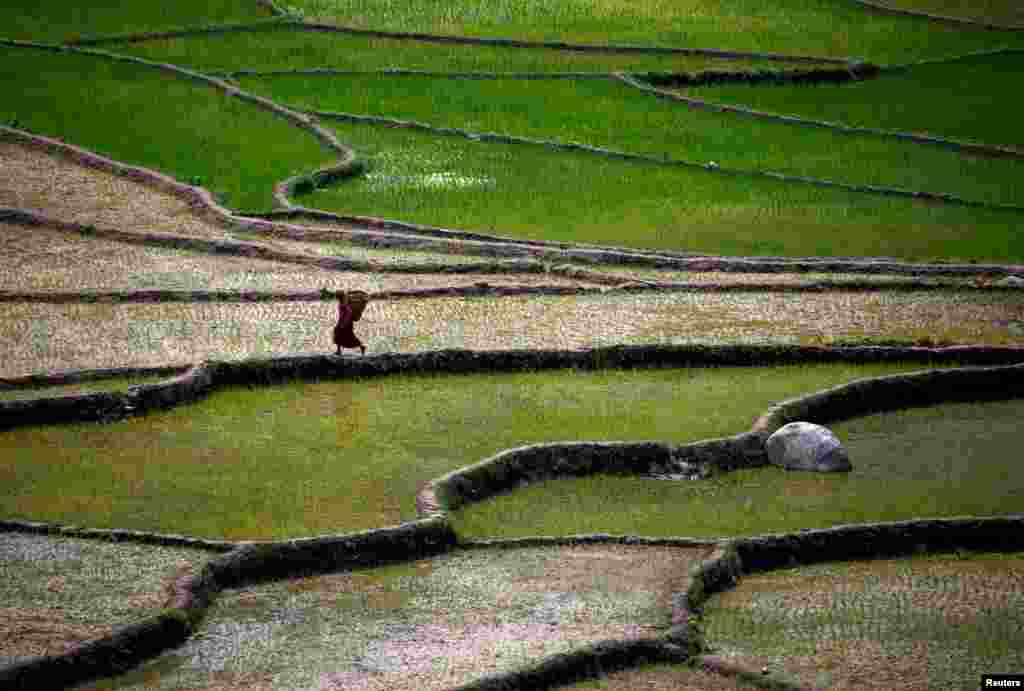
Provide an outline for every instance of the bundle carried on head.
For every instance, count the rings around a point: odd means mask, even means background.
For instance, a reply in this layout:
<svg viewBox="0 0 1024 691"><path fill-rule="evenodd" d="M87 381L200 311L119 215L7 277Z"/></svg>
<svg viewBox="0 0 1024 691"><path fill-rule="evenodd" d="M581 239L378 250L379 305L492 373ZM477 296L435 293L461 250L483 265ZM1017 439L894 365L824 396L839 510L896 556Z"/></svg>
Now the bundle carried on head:
<svg viewBox="0 0 1024 691"><path fill-rule="evenodd" d="M358 321L361 317L369 301L370 297L369 293L361 290L337 291L332 291L325 287L320 290L321 297L332 297L336 298L343 304L349 305L352 309L353 321Z"/></svg>
<svg viewBox="0 0 1024 691"><path fill-rule="evenodd" d="M339 295L339 299L351 306L353 313L353 321L358 321L361 317L369 301L370 297L367 292L359 290L353 290L351 291L345 291Z"/></svg>

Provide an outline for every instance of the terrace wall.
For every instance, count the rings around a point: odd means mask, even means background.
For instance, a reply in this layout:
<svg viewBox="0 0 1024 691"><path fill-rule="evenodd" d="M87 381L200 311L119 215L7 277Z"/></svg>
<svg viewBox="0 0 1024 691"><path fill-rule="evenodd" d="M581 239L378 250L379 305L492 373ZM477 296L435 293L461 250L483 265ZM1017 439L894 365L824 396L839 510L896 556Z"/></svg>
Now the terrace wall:
<svg viewBox="0 0 1024 691"><path fill-rule="evenodd" d="M312 356L198 364L163 382L132 387L128 391L25 401L0 402L0 427L70 419L96 419L99 412L116 418L191 401L223 386L263 384L292 379L330 379L430 371L457 372L619 367L716 366L795 363L896 361L988 365L862 380L778 404L764 414L749 433L676 447L656 442L565 443L532 445L509 450L430 482L416 499L423 519L398 526L354 534L268 543L216 543L197 545L223 552L197 573L175 582L172 605L146 621L121 628L112 635L80 646L64 655L38 658L0 668L0 687L14 689L63 688L95 678L113 676L184 642L198 627L209 604L220 590L263 581L407 560L444 552L458 541L445 512L543 478L604 472L638 474L682 463L711 465L721 470L764 464L763 441L772 429L796 418L826 421L888 409L951 400L986 400L1024 395L1024 350L1012 348L812 348L792 346L637 346L578 351L443 351L355 358ZM681 662L701 653L703 642L693 617L712 593L731 587L746 573L803 563L962 548L1024 550L1024 515L999 518L971 518L863 525L721 541L713 556L690 573L687 585L674 601L671 629L662 637L637 641L609 641L548 659L533 668L479 680L460 688L467 690L524 688L585 678L646 662ZM155 370L114 370L30 378L7 385L48 385L136 373L151 374ZM84 536L155 541L179 536L154 536L128 531L79 531ZM43 525L5 521L0 529L54 532ZM610 536L580 536L579 540L624 540ZM704 667L717 670L710 657Z"/></svg>

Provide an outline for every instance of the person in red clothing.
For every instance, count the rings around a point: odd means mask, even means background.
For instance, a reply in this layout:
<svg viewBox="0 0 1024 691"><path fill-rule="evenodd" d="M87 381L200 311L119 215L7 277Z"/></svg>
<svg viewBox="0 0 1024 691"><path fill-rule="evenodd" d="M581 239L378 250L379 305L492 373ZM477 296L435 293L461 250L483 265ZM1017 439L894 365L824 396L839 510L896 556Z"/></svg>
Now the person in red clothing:
<svg viewBox="0 0 1024 691"><path fill-rule="evenodd" d="M368 301L369 296L364 291L338 292L339 312L338 321L333 331L333 341L337 348L336 354L341 355L342 348L360 348L361 354L365 354L365 346L354 333L353 324L360 319Z"/></svg>

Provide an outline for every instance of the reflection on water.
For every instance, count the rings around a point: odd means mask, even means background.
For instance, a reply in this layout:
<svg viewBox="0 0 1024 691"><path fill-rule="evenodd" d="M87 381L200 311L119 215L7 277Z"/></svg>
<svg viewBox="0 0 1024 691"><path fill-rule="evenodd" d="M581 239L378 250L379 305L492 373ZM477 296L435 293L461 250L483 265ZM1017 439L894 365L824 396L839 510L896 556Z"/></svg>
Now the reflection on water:
<svg viewBox="0 0 1024 691"><path fill-rule="evenodd" d="M389 187L407 187L421 189L457 189L492 186L496 183L495 178L464 175L451 171L442 171L440 172L411 175L392 175L376 172L368 173L366 178L372 190L378 190Z"/></svg>

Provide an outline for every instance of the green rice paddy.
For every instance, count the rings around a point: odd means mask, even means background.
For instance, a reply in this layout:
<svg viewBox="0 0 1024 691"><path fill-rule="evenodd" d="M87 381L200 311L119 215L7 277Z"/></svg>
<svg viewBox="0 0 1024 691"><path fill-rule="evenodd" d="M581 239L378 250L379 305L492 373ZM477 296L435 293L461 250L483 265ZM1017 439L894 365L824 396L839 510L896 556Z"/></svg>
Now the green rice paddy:
<svg viewBox="0 0 1024 691"><path fill-rule="evenodd" d="M1019 26L1024 25L1024 9L1017 0L944 0L886 0L884 4L902 9L986 22L1000 25Z"/></svg>
<svg viewBox="0 0 1024 691"><path fill-rule="evenodd" d="M292 175L309 172L341 158L311 135L276 115L208 86L153 67L124 63L87 55L63 54L28 48L0 46L0 90L18 97L4 100L0 108L0 122L80 145L117 160L160 170L182 181L207 187L227 206L252 210L271 209L274 184Z"/></svg>
<svg viewBox="0 0 1024 691"><path fill-rule="evenodd" d="M1024 160L983 158L945 149L867 135L852 136L831 130L757 119L740 114L708 112L648 95L617 80L474 80L426 77L365 75L345 77L297 76L240 80L243 87L295 108L381 116L479 132L488 132L567 143L576 142L643 156L702 163L713 161L726 169L775 172L845 183L950 194L975 201L1024 206Z"/></svg>
<svg viewBox="0 0 1024 691"><path fill-rule="evenodd" d="M86 424L21 428L0 433L0 478L9 491L0 496L0 515L90 526L131 528L233 539L266 539L347 532L415 519L414 495L426 481L514 446L549 441L652 439L679 443L743 432L773 402L861 377L914 369L911 363L889 365L686 369L583 372L569 370L524 374L399 377L223 391L192 405L106 425ZM593 478L562 498L546 485L474 507L456 517L460 530L471 536L499 533L484 516L503 515L506 531L538 532L537 527L499 508L512 501L535 516L559 516L570 522L554 532L632 532L652 534L687 534L693 521L707 523L706 532L717 535L715 513L728 510L736 487L761 482L745 475L722 483L716 497L696 506L686 503L696 485L645 480ZM668 502L677 506L670 521L660 514ZM595 504L595 493L604 489L608 504ZM802 483L821 489L815 477ZM538 492L545 495L543 507L536 503Z"/></svg>
<svg viewBox="0 0 1024 691"><path fill-rule="evenodd" d="M587 52L502 46L483 46L317 32L290 27L268 28L213 35L197 35L108 45L108 49L161 62L169 62L208 72L329 69L352 71L371 71L393 69L456 72L539 73L610 73L615 71L676 73L706 70L779 69L792 65L775 61L721 58L680 54Z"/></svg>
<svg viewBox="0 0 1024 691"><path fill-rule="evenodd" d="M1024 408L1022 399L996 403L934 406L897 412L830 425L847 449L855 469L849 474L794 473L771 467L732 472L701 481L663 481L601 477L554 480L467 507L456 514L455 523L458 534L468 537L508 537L603 532L665 536L720 537L786 532L844 524L969 515L1003 515L1019 513L1024 495L1016 433Z"/></svg>
<svg viewBox="0 0 1024 691"><path fill-rule="evenodd" d="M329 125L368 161L366 173L297 199L306 206L528 238L734 255L850 256L1024 262L1023 214L863 194L674 165L672 159L940 192L985 202L1024 204L1020 163L687 110L609 80L475 81L376 76L243 78L240 84L299 106L413 119L444 126L598 145L660 159L646 162L341 122ZM0 517L231 539L283 539L380 527L415 519L414 494L429 480L517 445L555 441L647 439L683 443L741 433L774 402L860 378L926 367L900 364L387 377L222 391L194 404L113 423L29 427L0 431ZM932 60L870 81L839 86L733 86L689 90L700 97L863 127L905 130L1019 148L1014 85L1023 66L1024 32L994 32L877 13L843 0L588 0L469 3L459 1L281 0L298 16L364 28L539 40L768 52L902 65ZM1016 441L1024 400L900 411L832 425L854 459L853 473L827 476L760 468L689 482L603 476L546 482L467 507L451 517L462 539L599 532L711 538L920 517L1019 514L1024 492ZM944 687L976 681L978 672L1021 663L1019 555L946 555L891 563L833 564L743 580L739 590L712 602L705 622L710 641L731 656L761 653L778 669L824 642L807 683L839 688L843 663L878 648L926 669L928 681ZM269 112L167 70L77 54L0 45L0 122L60 139L209 188L226 207L268 211L274 184L339 158L311 135ZM96 687L173 685L182 666L195 683L254 688L279 668L335 682L336 659L387 662L384 645L425 661L418 624L435 637L438 613L506 593L544 615L548 601L527 588L507 588L498 559L477 554L438 557L463 567L435 574L430 594L419 562L325 580L280 582L261 593L227 593L193 644L195 666L176 653ZM588 52L412 41L271 27L270 11L251 0L123 4L13 1L0 8L0 37L53 42L227 23L263 23L251 30L104 45L113 51L213 72L324 68L354 71L601 73L783 68L785 63L652 53ZM106 617L135 618L155 606L125 584L125 575L159 578L141 550L117 548L116 578L80 579L67 564L39 559L47 593L66 582L96 595L75 617L107 608ZM1024 24L1019 5L1011 0L899 0L903 7ZM675 688L727 684L659 667L579 688ZM622 617L631 626L666 609L616 595L613 610L603 591L581 609ZM0 401L123 388L150 379L131 378L0 393ZM8 570L14 607L46 597L32 572ZM523 642L569 644L544 633L514 636L505 663L515 667L554 651L523 655ZM408 584L419 583L414 618L398 610L413 599ZM894 687L875 667L870 673L880 689ZM786 601L788 577L795 580L796 607ZM469 668L481 659L466 645Z"/></svg>
<svg viewBox="0 0 1024 691"><path fill-rule="evenodd" d="M5 38L56 43L103 35L167 30L213 23L246 22L265 19L272 16L270 10L258 3L247 0L176 0L172 2L148 3L124 3L105 0L82 3L70 3L51 0L6 0L0 8L0 34Z"/></svg>
<svg viewBox="0 0 1024 691"><path fill-rule="evenodd" d="M914 259L934 257L1020 261L1024 254L1019 228L1024 219L1021 213L932 204L919 200L886 197L641 161L620 160L583 152L552 151L544 147L483 142L359 123L332 122L328 124L369 162L366 174L300 198L304 205L340 212L414 221L450 228L492 232L528 238L731 255L843 256L847 255L886 256Z"/></svg>
<svg viewBox="0 0 1024 691"><path fill-rule="evenodd" d="M858 57L880 63L896 63L923 58L968 53L991 44L993 38L984 31L871 12L853 3L830 0L688 0L670 3L659 0L576 0L554 3L539 0L490 2L485 5L461 0L439 3L428 0L412 0L401 3L380 3L367 0L290 0L284 4L299 11L304 17L368 29L603 44L635 44L840 57ZM1021 37L1010 34L997 40L1020 44Z"/></svg>
<svg viewBox="0 0 1024 691"><path fill-rule="evenodd" d="M686 88L684 94L713 102L741 105L758 110L838 123L849 126L918 133L997 146L1024 148L1024 138L1016 114L1019 100L1016 91L1008 87L1024 73L1024 52L1013 52L970 56L952 60L918 65L865 81L826 85L722 85Z"/></svg>

